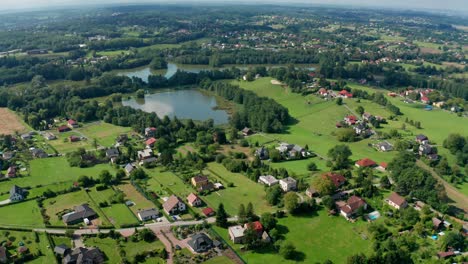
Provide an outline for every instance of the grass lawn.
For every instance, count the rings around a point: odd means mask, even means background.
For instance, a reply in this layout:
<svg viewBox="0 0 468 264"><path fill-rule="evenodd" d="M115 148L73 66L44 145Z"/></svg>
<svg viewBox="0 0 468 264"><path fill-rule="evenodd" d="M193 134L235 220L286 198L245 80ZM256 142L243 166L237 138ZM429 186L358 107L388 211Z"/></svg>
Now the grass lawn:
<svg viewBox="0 0 468 264"><path fill-rule="evenodd" d="M117 242L114 240L110 238L104 238L102 239L95 237L91 238L87 238L84 242L85 245L89 247L97 247L104 253L107 258L107 263L120 263L123 261L122 260L117 250Z"/></svg>
<svg viewBox="0 0 468 264"><path fill-rule="evenodd" d="M119 189L125 193L126 199L131 201L136 204L130 207L130 208L132 212L136 215L139 210L143 209L154 208L155 206L152 202L148 200L135 189L131 184L127 183L127 184L120 185L115 188Z"/></svg>
<svg viewBox="0 0 468 264"><path fill-rule="evenodd" d="M36 238L33 232L7 231L0 231L0 240L3 241L10 240L12 243L11 247L7 247L7 251L12 255L17 254L17 250L19 243L23 243L29 250L29 252L35 255L39 253L39 251L43 254L27 263L55 263L55 258L50 248L46 248L50 245L44 233L38 233L39 242L35 242Z"/></svg>
<svg viewBox="0 0 468 264"><path fill-rule="evenodd" d="M102 211L113 225L119 227L125 224L138 224L139 222L135 215L134 215L125 204L111 204L110 201L111 197L115 196L116 194L114 190L110 188L105 190L100 191L96 191L93 187L89 192L89 194L97 205L102 202L106 202L110 205L107 207L101 208Z"/></svg>
<svg viewBox="0 0 468 264"><path fill-rule="evenodd" d="M300 262L307 263L322 262L329 259L336 263L345 263L348 256L354 254L371 252L371 241L362 239L358 232L364 232L366 223L361 221L354 223L350 223L341 217L329 217L325 211L321 209L316 216L302 216L294 217L290 216L285 218L279 219L277 228L284 237L286 241L290 241L296 246L296 250L300 252L298 255ZM229 239L227 230L218 227L214 227L217 232L238 252L247 263L298 263L295 261L285 261L276 251L267 250L256 252L248 251L244 252L240 250L241 245L234 245Z"/></svg>
<svg viewBox="0 0 468 264"><path fill-rule="evenodd" d="M99 209L97 205L91 200L84 190L74 192L62 195L52 198L44 200L43 204L46 209L46 214L50 217L50 221L51 225L60 226L64 226L62 219L58 217L57 213L61 212L66 209L72 209L76 206L80 205L84 203L88 203L91 208L97 212L99 216L98 221L99 224L110 225L110 224L102 214Z"/></svg>
<svg viewBox="0 0 468 264"><path fill-rule="evenodd" d="M205 264L228 264L235 263L232 260L225 256L218 256L213 258L212 258L207 261L203 262Z"/></svg>
<svg viewBox="0 0 468 264"><path fill-rule="evenodd" d="M33 227L42 227L44 226L42 217L38 206L35 200L23 202L20 203L12 204L6 206L0 207L0 215L2 216L0 220L0 225L4 226L19 227L26 227L24 228Z"/></svg>
<svg viewBox="0 0 468 264"><path fill-rule="evenodd" d="M70 238L63 236L53 236L55 235L51 236L51 237L53 241L56 246L59 245L63 244L69 246L67 247L72 247L72 240Z"/></svg>
<svg viewBox="0 0 468 264"><path fill-rule="evenodd" d="M70 131L61 133L59 133L55 130L51 130L50 133L51 132L58 138L47 142L60 153L66 153L74 151L78 148L84 148L88 150L94 149L93 148L91 139L83 140L76 142L70 142L69 139L70 136L75 136L80 137L83 135L81 134L75 130Z"/></svg>
<svg viewBox="0 0 468 264"><path fill-rule="evenodd" d="M128 133L133 130L129 127L122 127L113 125L108 123L100 122L94 122L96 123L86 124L81 128L77 129L87 137L90 142L92 142L94 138L99 142L97 143L106 147L110 147L114 145L117 137L121 134Z"/></svg>
<svg viewBox="0 0 468 264"><path fill-rule="evenodd" d="M236 215L240 204L246 205L250 202L252 202L256 213L260 214L274 209L266 203L264 187L261 185L252 181L242 174L232 173L226 170L223 165L216 163L209 163L207 169L204 173L211 175L216 178L218 175L230 182L234 183L234 187L226 187L226 189L217 191L205 196L201 197L208 205L216 210L219 204L223 203L226 210L230 215Z"/></svg>
<svg viewBox="0 0 468 264"><path fill-rule="evenodd" d="M150 178L147 182L149 189L153 191L161 197L170 196L170 194L165 189L167 188L175 194L179 196L182 200L186 200L186 198L190 193L195 191L189 184L185 182L173 173L169 171L162 171L158 168L147 170L148 174Z"/></svg>
<svg viewBox="0 0 468 264"><path fill-rule="evenodd" d="M158 240L153 241L155 242L151 242L149 243L144 241L134 242L129 241L125 243L123 243L123 247L126 253L127 258L131 260L132 259L139 253L147 251L157 251L161 250L165 247L164 246L162 242Z"/></svg>

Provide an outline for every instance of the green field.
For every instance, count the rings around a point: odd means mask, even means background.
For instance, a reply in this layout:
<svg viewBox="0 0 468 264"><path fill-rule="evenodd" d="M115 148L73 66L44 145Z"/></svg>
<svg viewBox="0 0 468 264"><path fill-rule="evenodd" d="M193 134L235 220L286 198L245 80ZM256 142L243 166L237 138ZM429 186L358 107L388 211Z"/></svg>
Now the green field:
<svg viewBox="0 0 468 264"><path fill-rule="evenodd" d="M342 217L329 217L325 211L321 209L316 216L304 216L296 217L290 216L285 218L279 219L277 228L284 237L286 241L292 242L300 253L298 256L302 256L299 262L308 263L322 262L329 259L336 263L345 263L347 256L359 253L370 253L372 248L370 240L364 240L357 232L364 232L366 223L361 221L354 223L349 223ZM260 252L244 251L240 250L241 245L235 245L230 241L228 233L226 229L215 227L215 229L242 257L248 263L299 263L295 261L286 261L273 250Z"/></svg>
<svg viewBox="0 0 468 264"><path fill-rule="evenodd" d="M243 175L238 173L232 173L226 170L223 165L216 163L209 163L207 169L204 173L211 175L215 178L219 176L228 181L233 183L235 187L228 187L225 185L226 189L213 192L201 198L211 207L216 210L219 204L223 203L226 211L231 215L236 215L240 204L246 205L250 202L252 202L256 213L260 214L274 209L266 203L264 187L260 184L254 182Z"/></svg>
<svg viewBox="0 0 468 264"><path fill-rule="evenodd" d="M51 236L51 237L53 241L56 246L59 245L63 244L69 247L72 247L72 241L69 237L61 236Z"/></svg>
<svg viewBox="0 0 468 264"><path fill-rule="evenodd" d="M132 212L136 215L137 215L137 211L145 209L154 208L155 208L155 205L138 192L132 185L128 183L129 184L125 184L117 186L116 188L124 192L126 197L126 200L129 200L136 204L132 206L130 208Z"/></svg>
<svg viewBox="0 0 468 264"><path fill-rule="evenodd" d="M60 153L66 153L74 151L78 148L85 148L86 150L90 150L94 147L92 147L92 142L90 139L86 140L84 139L80 141L76 142L70 142L69 139L70 136L75 136L80 137L83 135L76 131L76 130L60 133L55 130L49 131L51 132L58 138L47 142Z"/></svg>
<svg viewBox="0 0 468 264"><path fill-rule="evenodd" d="M42 253L40 256L28 262L29 263L55 263L55 257L52 251L49 247L49 243L47 239L46 234L42 233L38 233L39 241L40 242L36 242L36 238L33 232L7 231L0 231L0 240L4 241L8 240L12 242L11 246L6 249L10 253L7 255L16 255L19 243L23 243L28 249L31 254L36 255L40 252Z"/></svg>
<svg viewBox="0 0 468 264"><path fill-rule="evenodd" d="M99 144L106 147L110 147L114 145L117 137L121 134L128 133L133 130L129 127L125 127L117 126L107 123L101 122L93 123L84 125L83 127L78 129L81 133L85 135L91 143L95 138Z"/></svg>
<svg viewBox="0 0 468 264"><path fill-rule="evenodd" d="M123 261L122 260L117 250L117 242L114 240L110 238L102 238L102 239L95 237L91 238L86 238L84 241L85 245L89 247L97 247L104 253L107 258L107 263L120 263Z"/></svg>
<svg viewBox="0 0 468 264"><path fill-rule="evenodd" d="M88 192L93 199L96 204L103 202L106 202L110 205L107 207L101 208L102 212L106 215L109 220L114 226L119 227L125 224L138 224L139 222L135 215L134 215L125 204L111 204L110 201L111 197L115 196L116 194L114 190L110 188L102 191L96 191L94 187L93 189Z"/></svg>
<svg viewBox="0 0 468 264"><path fill-rule="evenodd" d="M232 260L225 256L218 256L213 258L212 258L207 261L203 262L205 264L228 264L235 263Z"/></svg>
<svg viewBox="0 0 468 264"><path fill-rule="evenodd" d="M15 204L11 204L6 206L0 207L0 215L2 216L0 220L0 226L9 227L21 227L25 228L32 227L40 227L44 226L40 210L35 200L30 200L32 201L28 201Z"/></svg>
<svg viewBox="0 0 468 264"><path fill-rule="evenodd" d="M167 188L182 199L182 200L186 200L186 197L192 192L196 191L192 188L173 173L169 171L161 171L161 169L151 169L146 171L149 173L147 174L151 176L147 183L149 189L153 191L162 197L171 195L165 189Z"/></svg>

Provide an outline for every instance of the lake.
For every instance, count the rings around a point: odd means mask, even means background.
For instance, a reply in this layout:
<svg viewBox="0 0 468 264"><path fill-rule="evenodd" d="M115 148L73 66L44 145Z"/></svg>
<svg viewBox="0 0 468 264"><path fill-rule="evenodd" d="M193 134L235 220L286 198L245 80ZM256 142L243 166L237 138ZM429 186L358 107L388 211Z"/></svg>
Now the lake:
<svg viewBox="0 0 468 264"><path fill-rule="evenodd" d="M216 98L213 96L207 95L197 90L189 89L191 90L177 90L165 91L152 94L146 94L144 99L138 99L134 98L122 101L123 106L129 106L136 109L140 109L146 112L154 112L161 118L166 115L170 117L176 116L181 119L191 119L200 121L204 121L209 119L213 119L215 124L226 124L229 118L228 113L224 110L217 110L213 109L217 106Z"/></svg>
<svg viewBox="0 0 468 264"><path fill-rule="evenodd" d="M182 64L168 63L167 69L159 70L152 70L147 66L132 69L124 70L120 70L116 71L119 76L137 77L140 78L147 83L149 75L162 75L168 79L174 75L177 71L179 69L183 71L194 73L199 73L200 71L209 70L219 69L220 70L229 68L234 67L244 70L248 69L250 67L260 66L264 66L268 68L282 67L286 67L288 65L226 65L220 68L215 68L205 65L192 65ZM307 69L311 71L315 71L315 68L308 65L296 65L297 68Z"/></svg>

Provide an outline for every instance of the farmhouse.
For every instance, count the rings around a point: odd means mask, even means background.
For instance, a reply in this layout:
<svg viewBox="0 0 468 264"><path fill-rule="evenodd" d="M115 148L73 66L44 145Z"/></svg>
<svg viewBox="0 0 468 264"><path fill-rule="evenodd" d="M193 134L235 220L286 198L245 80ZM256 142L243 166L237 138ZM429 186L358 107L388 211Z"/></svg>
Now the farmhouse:
<svg viewBox="0 0 468 264"><path fill-rule="evenodd" d="M353 96L354 95L346 90L343 90L338 93L338 97L345 98L352 98Z"/></svg>
<svg viewBox="0 0 468 264"><path fill-rule="evenodd" d="M152 208L150 209L139 210L137 213L138 217L141 221L146 221L150 220L155 219L159 216L159 212L157 209Z"/></svg>
<svg viewBox="0 0 468 264"><path fill-rule="evenodd" d="M309 187L306 191L305 194L310 198L316 197L320 195L319 194L318 191L314 188L313 187Z"/></svg>
<svg viewBox="0 0 468 264"><path fill-rule="evenodd" d="M388 164L385 162L381 162L377 168L376 169L383 172L386 171Z"/></svg>
<svg viewBox="0 0 468 264"><path fill-rule="evenodd" d="M43 137L47 140L55 140L57 138L53 133L49 132L45 132L44 134L43 132Z"/></svg>
<svg viewBox="0 0 468 264"><path fill-rule="evenodd" d="M278 184L278 180L273 176L269 175L265 176L260 176L258 182L262 184L266 185L270 187L274 185Z"/></svg>
<svg viewBox="0 0 468 264"><path fill-rule="evenodd" d="M27 193L25 190L15 185L10 189L10 194L9 199L13 202L15 202L20 201L24 199Z"/></svg>
<svg viewBox="0 0 468 264"><path fill-rule="evenodd" d="M168 200L164 202L163 207L166 213L170 215L173 215L181 213L186 211L186 206L180 198L174 195L171 195L168 199Z"/></svg>
<svg viewBox="0 0 468 264"><path fill-rule="evenodd" d="M205 252L212 248L213 248L213 241L204 233L199 233L192 236L191 236L190 240L188 240L187 244L192 251L196 253L200 253Z"/></svg>
<svg viewBox="0 0 468 264"><path fill-rule="evenodd" d="M253 134L254 133L253 130L249 129L251 128L246 127L241 131L243 135L244 136L248 136Z"/></svg>
<svg viewBox="0 0 468 264"><path fill-rule="evenodd" d="M237 226L232 226L228 228L228 231L230 238L235 244L239 244L243 243L244 239L244 233L245 229L240 225L235 225Z"/></svg>
<svg viewBox="0 0 468 264"><path fill-rule="evenodd" d="M353 195L348 199L346 204L340 207L340 213L347 219L349 219L361 208L367 209L367 203L360 197Z"/></svg>
<svg viewBox="0 0 468 264"><path fill-rule="evenodd" d="M7 170L7 172L6 177L8 178L12 178L16 177L16 175L17 171L15 166L10 166Z"/></svg>
<svg viewBox="0 0 468 264"><path fill-rule="evenodd" d="M57 129L59 133L61 133L66 132L71 130L68 126L64 125L61 126L57 128L59 129Z"/></svg>
<svg viewBox="0 0 468 264"><path fill-rule="evenodd" d="M77 128L79 125L78 124L75 120L71 119L70 118L67 122L67 126L72 129L75 128Z"/></svg>
<svg viewBox="0 0 468 264"><path fill-rule="evenodd" d="M329 172L321 176L324 178L328 178L332 181L336 188L338 188L340 187L346 183L346 178L342 175L337 173L331 172Z"/></svg>
<svg viewBox="0 0 468 264"><path fill-rule="evenodd" d="M294 178L288 177L289 178L281 179L279 181L280 186L284 192L289 192L287 191L295 190L297 186L297 182Z"/></svg>
<svg viewBox="0 0 468 264"><path fill-rule="evenodd" d="M62 261L63 264L86 264L84 263L100 264L105 262L105 259L103 253L97 248L87 248L80 247L76 248L70 253L65 256Z"/></svg>
<svg viewBox="0 0 468 264"><path fill-rule="evenodd" d="M376 166L376 162L375 162L372 160L368 158L365 158L360 160L355 163L355 166L359 168L363 167L364 168L368 167L372 167Z"/></svg>
<svg viewBox="0 0 468 264"><path fill-rule="evenodd" d="M188 202L189 205L193 207L197 207L202 205L202 201L196 194L192 193L190 193L187 198Z"/></svg>
<svg viewBox="0 0 468 264"><path fill-rule="evenodd" d="M407 207L408 205L407 201L401 196L395 192L393 192L386 200L388 204L396 209L402 209Z"/></svg>
<svg viewBox="0 0 468 264"><path fill-rule="evenodd" d="M89 219L97 217L97 215L95 211L91 208L90 208L88 204L81 204L83 205L76 206L74 207L74 211L70 213L66 214L62 216L62 219L65 224L70 225L76 224L84 220L85 219Z"/></svg>

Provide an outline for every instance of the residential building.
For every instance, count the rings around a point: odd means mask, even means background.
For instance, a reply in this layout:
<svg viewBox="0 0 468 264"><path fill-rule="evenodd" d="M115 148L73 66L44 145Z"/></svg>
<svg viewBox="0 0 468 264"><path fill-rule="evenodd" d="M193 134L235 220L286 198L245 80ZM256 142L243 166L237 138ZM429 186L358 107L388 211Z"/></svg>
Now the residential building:
<svg viewBox="0 0 468 264"><path fill-rule="evenodd" d="M72 129L74 128L78 128L79 127L78 122L72 119L69 119L67 122L67 126Z"/></svg>
<svg viewBox="0 0 468 264"><path fill-rule="evenodd" d="M129 163L124 167L124 169L127 175L130 175L132 171L134 171L136 168L133 164Z"/></svg>
<svg viewBox="0 0 468 264"><path fill-rule="evenodd" d="M55 245L54 252L55 254L62 257L62 258L66 255L70 253L71 249L67 246L65 244L61 244L56 246Z"/></svg>
<svg viewBox="0 0 468 264"><path fill-rule="evenodd" d="M202 201L196 194L192 193L190 193L187 198L188 202L189 205L193 207L197 207L202 205L203 202Z"/></svg>
<svg viewBox="0 0 468 264"><path fill-rule="evenodd" d="M148 221L154 219L156 219L159 215L159 211L156 209L152 208L150 209L146 209L137 211L138 219L139 217L140 221Z"/></svg>
<svg viewBox="0 0 468 264"><path fill-rule="evenodd" d="M273 176L272 175L268 175L266 176L260 176L258 180L259 183L266 185L270 187L274 185L278 184L278 180Z"/></svg>
<svg viewBox="0 0 468 264"><path fill-rule="evenodd" d="M61 133L66 132L71 130L67 125L63 125L57 128L57 129L59 133Z"/></svg>
<svg viewBox="0 0 468 264"><path fill-rule="evenodd" d="M382 141L384 142L380 142L375 145L378 150L382 152L387 152L392 150L393 148L393 147L389 142L385 141Z"/></svg>
<svg viewBox="0 0 468 264"><path fill-rule="evenodd" d="M377 165L376 162L368 158L365 158L360 160L355 163L355 166L360 168L361 167L365 167L363 168L369 167L373 167Z"/></svg>
<svg viewBox="0 0 468 264"><path fill-rule="evenodd" d="M353 96L354 95L346 90L343 90L338 93L338 97L345 98L352 98Z"/></svg>
<svg viewBox="0 0 468 264"><path fill-rule="evenodd" d="M353 195L347 201L344 205L340 207L340 212L346 219L350 219L353 215L357 213L357 211L361 208L367 209L367 204L363 198Z"/></svg>
<svg viewBox="0 0 468 264"><path fill-rule="evenodd" d="M10 151L6 151L2 153L2 159L5 160L9 160L13 158L14 156L14 152Z"/></svg>
<svg viewBox="0 0 468 264"><path fill-rule="evenodd" d="M174 195L172 195L164 202L163 207L166 213L170 215L173 215L182 213L186 211L186 206L182 200L178 197Z"/></svg>
<svg viewBox="0 0 468 264"><path fill-rule="evenodd" d="M86 219L91 219L97 217L97 213L91 208L90 208L88 204L81 204L83 205L76 206L74 207L74 211L70 213L63 215L62 218L63 222L67 225L71 225L76 224L85 220Z"/></svg>
<svg viewBox="0 0 468 264"><path fill-rule="evenodd" d="M254 221L256 222L246 223L244 225L244 230L251 229L255 231L259 237L261 236L264 230L263 225L259 222L261 221Z"/></svg>
<svg viewBox="0 0 468 264"><path fill-rule="evenodd" d="M348 125L351 125L349 126L356 124L356 123L358 120L356 116L352 115L349 115L344 118L344 122Z"/></svg>
<svg viewBox="0 0 468 264"><path fill-rule="evenodd" d="M328 172L324 174L323 173L322 177L330 179L332 181L336 188L338 188L345 184L346 183L346 179L343 175L336 173L332 172Z"/></svg>
<svg viewBox="0 0 468 264"><path fill-rule="evenodd" d="M404 197L401 196L395 192L392 192L392 193L386 200L389 205L399 210L400 209L406 208L408 205L408 204Z"/></svg>
<svg viewBox="0 0 468 264"><path fill-rule="evenodd" d="M44 150L37 148L35 148L31 150L31 155L32 153L33 158L47 158L48 156L48 155Z"/></svg>
<svg viewBox="0 0 468 264"><path fill-rule="evenodd" d="M153 152L152 149L147 148L143 150L137 152L138 157L141 162L146 163L153 162L157 160L157 158L153 156Z"/></svg>
<svg viewBox="0 0 468 264"><path fill-rule="evenodd" d="M256 156L259 157L260 160L268 160L269 158L269 154L268 149L264 148L266 147L262 147L258 149L257 149L255 153Z"/></svg>
<svg viewBox="0 0 468 264"><path fill-rule="evenodd" d="M72 135L70 136L69 137L69 141L72 142L77 142L81 140L81 138L77 136L73 135Z"/></svg>
<svg viewBox="0 0 468 264"><path fill-rule="evenodd" d="M187 244L192 251L196 253L200 253L205 252L209 250L214 247L213 242L205 233L197 233L197 234L190 236L192 237L188 240Z"/></svg>
<svg viewBox="0 0 468 264"><path fill-rule="evenodd" d="M10 194L9 199L13 202L15 202L20 201L24 199L27 193L25 190L15 185L14 184L10 190Z"/></svg>
<svg viewBox="0 0 468 264"><path fill-rule="evenodd" d="M236 244L242 244L244 241L244 233L245 229L240 225L235 225L237 226L232 226L228 228L228 232L231 240Z"/></svg>
<svg viewBox="0 0 468 264"><path fill-rule="evenodd" d="M243 131L241 131L244 136L248 136L253 134L254 133L253 130L249 129L251 128L245 127L245 128L241 130Z"/></svg>
<svg viewBox="0 0 468 264"><path fill-rule="evenodd" d="M211 191L215 188L213 183L209 181L208 177L203 175L199 175L192 177L191 180L192 185L200 192L205 191Z"/></svg>
<svg viewBox="0 0 468 264"><path fill-rule="evenodd" d="M295 190L297 187L297 182L294 178L290 177L288 177L284 179L280 179L279 182L281 189L285 192L292 191L290 190Z"/></svg>
<svg viewBox="0 0 468 264"><path fill-rule="evenodd" d="M6 177L9 178L14 178L16 177L17 171L16 166L10 166L7 170Z"/></svg>
<svg viewBox="0 0 468 264"><path fill-rule="evenodd" d="M433 227L434 231L438 231L442 229L444 227L443 222L443 221L438 218L434 217L432 219Z"/></svg>
<svg viewBox="0 0 468 264"><path fill-rule="evenodd" d="M155 127L148 127L146 128L145 129L145 137L148 138L154 137L157 130Z"/></svg>
<svg viewBox="0 0 468 264"><path fill-rule="evenodd" d="M80 247L76 248L68 254L62 259L62 263L65 264L101 264L105 262L105 258L103 253L97 248L87 248Z"/></svg>
<svg viewBox="0 0 468 264"><path fill-rule="evenodd" d="M420 134L416 136L416 142L418 142L420 144L427 144L429 141L428 137L422 134Z"/></svg>
<svg viewBox="0 0 468 264"><path fill-rule="evenodd" d="M207 217L213 216L215 213L213 209L209 207L205 208L202 211L203 214Z"/></svg>
<svg viewBox="0 0 468 264"><path fill-rule="evenodd" d="M150 138L145 141L145 145L150 148L154 147L154 144L158 141L153 137Z"/></svg>
<svg viewBox="0 0 468 264"><path fill-rule="evenodd" d="M43 137L47 140L54 140L58 138L52 133L50 132L45 132L44 134L43 132Z"/></svg>
<svg viewBox="0 0 468 264"><path fill-rule="evenodd" d="M428 144L423 144L419 146L418 151L419 155L423 156L433 154L434 150L433 147Z"/></svg>
<svg viewBox="0 0 468 264"><path fill-rule="evenodd" d="M305 192L308 197L311 198L319 196L319 195L318 191L314 188L313 187L309 187L306 191L307 192Z"/></svg>

